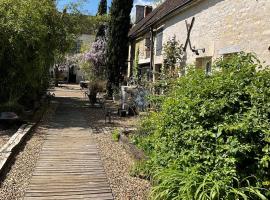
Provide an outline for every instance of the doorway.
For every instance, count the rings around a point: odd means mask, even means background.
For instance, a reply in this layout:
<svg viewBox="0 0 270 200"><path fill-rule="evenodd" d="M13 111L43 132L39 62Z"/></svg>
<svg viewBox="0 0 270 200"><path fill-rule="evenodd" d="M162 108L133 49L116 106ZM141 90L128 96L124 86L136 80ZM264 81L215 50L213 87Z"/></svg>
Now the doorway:
<svg viewBox="0 0 270 200"><path fill-rule="evenodd" d="M76 79L75 66L73 66L69 68L69 83L76 83Z"/></svg>

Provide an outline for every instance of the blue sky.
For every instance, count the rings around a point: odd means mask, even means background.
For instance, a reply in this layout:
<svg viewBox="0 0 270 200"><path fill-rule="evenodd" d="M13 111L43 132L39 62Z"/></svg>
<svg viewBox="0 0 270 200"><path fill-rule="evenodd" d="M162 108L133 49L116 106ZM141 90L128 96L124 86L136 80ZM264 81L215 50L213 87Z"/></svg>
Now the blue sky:
<svg viewBox="0 0 270 200"><path fill-rule="evenodd" d="M96 14L99 2L99 0L79 0L84 2L81 7L80 9L83 13L88 14L96 15L94 14ZM61 0L57 0L58 9L61 10L68 4L74 2L78 2L78 0ZM138 4L143 5L148 4L152 4L150 3L154 0L134 0L134 5ZM107 0L108 2L108 6L110 6L112 0Z"/></svg>

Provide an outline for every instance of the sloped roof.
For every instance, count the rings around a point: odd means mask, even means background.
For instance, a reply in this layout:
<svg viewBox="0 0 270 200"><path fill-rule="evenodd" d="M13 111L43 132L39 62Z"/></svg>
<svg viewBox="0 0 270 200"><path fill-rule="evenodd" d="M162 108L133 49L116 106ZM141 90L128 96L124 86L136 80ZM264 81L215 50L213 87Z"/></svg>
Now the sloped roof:
<svg viewBox="0 0 270 200"><path fill-rule="evenodd" d="M148 28L153 24L159 21L171 13L193 1L195 0L166 0L166 1L153 10L152 12L143 19L136 24L136 25L132 27L129 33L129 37L133 38L137 36L137 34L141 33L143 31Z"/></svg>

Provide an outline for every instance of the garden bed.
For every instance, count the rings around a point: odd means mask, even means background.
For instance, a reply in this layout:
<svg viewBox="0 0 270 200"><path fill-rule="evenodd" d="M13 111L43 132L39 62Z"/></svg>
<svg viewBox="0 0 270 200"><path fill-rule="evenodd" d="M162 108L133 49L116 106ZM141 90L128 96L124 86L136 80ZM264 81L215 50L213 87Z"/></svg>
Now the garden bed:
<svg viewBox="0 0 270 200"><path fill-rule="evenodd" d="M127 151L131 154L134 159L139 161L147 159L143 151L139 149L138 149L136 145L132 143L132 138L136 133L136 129L126 129L121 131L120 130L119 141L120 142L121 142L126 150Z"/></svg>

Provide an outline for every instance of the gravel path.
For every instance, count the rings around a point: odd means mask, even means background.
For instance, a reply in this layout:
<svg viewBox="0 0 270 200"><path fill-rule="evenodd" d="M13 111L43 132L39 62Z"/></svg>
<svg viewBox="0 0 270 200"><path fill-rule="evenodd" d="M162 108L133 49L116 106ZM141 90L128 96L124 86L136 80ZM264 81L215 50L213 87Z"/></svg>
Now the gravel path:
<svg viewBox="0 0 270 200"><path fill-rule="evenodd" d="M36 163L45 138L46 126L48 120L52 113L54 112L55 106L51 106L45 114L39 126L36 130L33 130L33 135L29 136L25 146L23 150L16 156L15 161L5 179L2 183L0 187L0 200L22 200L26 189L28 185L33 171Z"/></svg>
<svg viewBox="0 0 270 200"><path fill-rule="evenodd" d="M86 113L89 121L89 123L94 131L93 137L96 139L97 143L104 166L105 171L109 180L114 196L116 200L143 200L147 199L148 193L150 189L150 184L148 181L130 176L130 168L134 165L134 161L129 153L127 153L123 145L119 143L112 140L112 136L111 132L117 127L131 127L135 125L137 120L136 118L120 118L118 117L114 119L114 124L111 126L106 126L104 122L104 110L100 109L95 109L86 109Z"/></svg>

